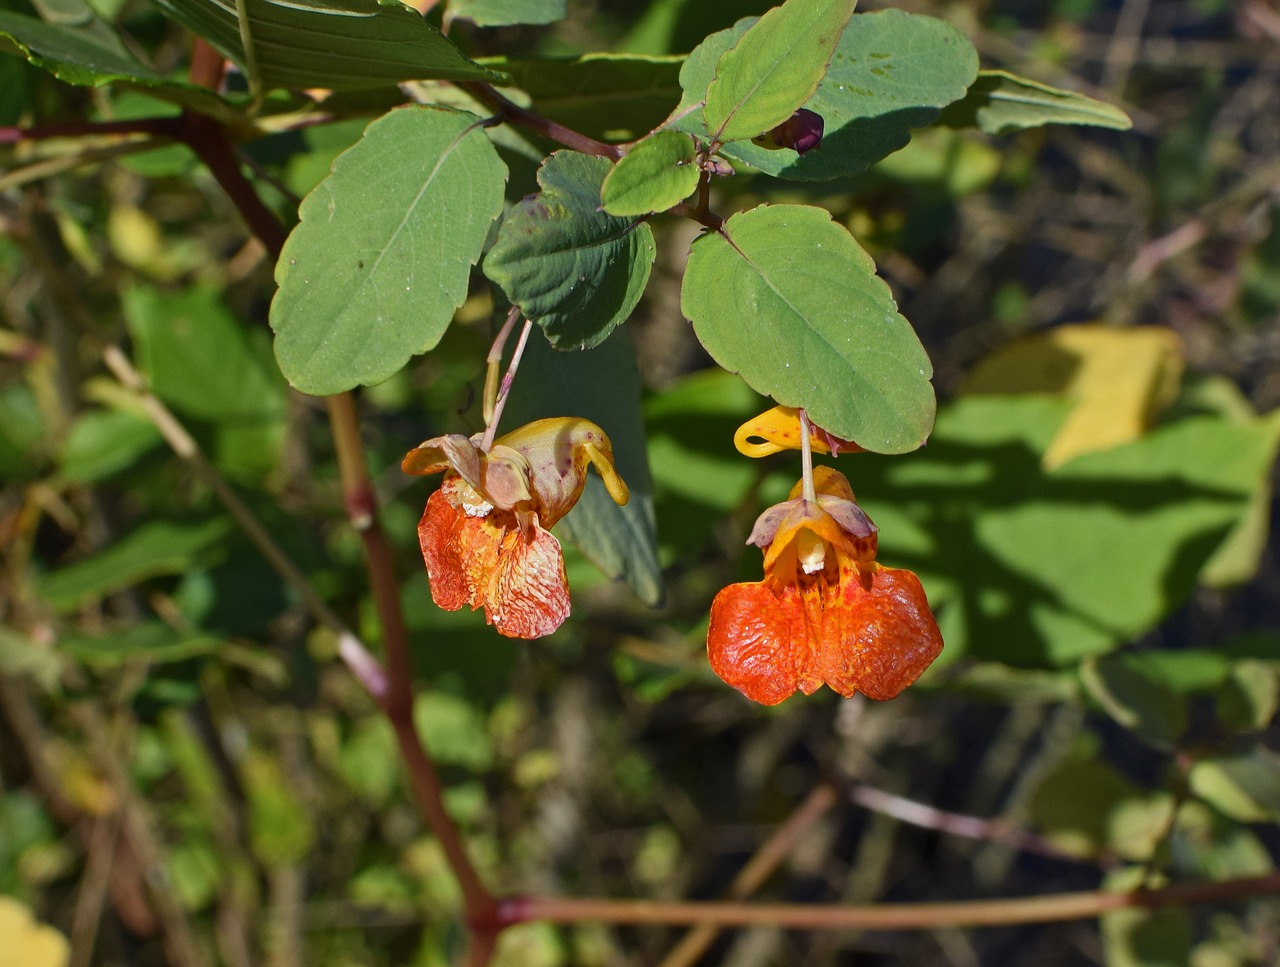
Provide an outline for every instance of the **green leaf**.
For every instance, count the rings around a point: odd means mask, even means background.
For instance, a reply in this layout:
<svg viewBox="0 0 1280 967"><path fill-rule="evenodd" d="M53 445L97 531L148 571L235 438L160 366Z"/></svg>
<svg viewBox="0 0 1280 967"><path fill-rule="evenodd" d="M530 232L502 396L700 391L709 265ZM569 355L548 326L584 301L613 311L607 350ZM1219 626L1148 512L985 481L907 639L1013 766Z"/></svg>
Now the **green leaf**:
<svg viewBox="0 0 1280 967"><path fill-rule="evenodd" d="M704 120L713 140L722 142L752 138L780 124L813 95L853 13L856 0L790 0L764 14L717 62L715 76L706 89Z"/></svg>
<svg viewBox="0 0 1280 967"><path fill-rule="evenodd" d="M245 0L256 69L265 88L298 88L321 87L336 91L374 88L407 80L434 78L454 80L500 82L505 78L469 60L418 12L398 2L381 3L375 0ZM235 0L154 0L165 13L211 43L220 52L247 70Z"/></svg>
<svg viewBox="0 0 1280 967"><path fill-rule="evenodd" d="M1274 822L1280 819L1280 755L1259 745L1247 753L1235 756L1200 760L1192 768L1188 777L1189 788L1198 796L1208 802L1224 814L1241 822Z"/></svg>
<svg viewBox="0 0 1280 967"><path fill-rule="evenodd" d="M416 106L394 110L369 125L362 140L335 160L332 174L303 200L300 223L289 238L275 271L279 290L270 309L277 361L295 388L319 396L387 379L410 359L436 345L466 295L471 267L479 257L491 223L501 209L506 170L474 116L451 110Z"/></svg>
<svg viewBox="0 0 1280 967"><path fill-rule="evenodd" d="M888 286L876 276L873 261L842 225L832 222L825 209L779 204L734 214L719 232L707 233L693 243L682 290L682 308L704 346L722 367L740 374L756 391L772 396L779 404L804 408L819 426L875 452L900 453L920 447L932 428L935 409L930 362L909 323L898 313Z"/></svg>
<svg viewBox="0 0 1280 967"><path fill-rule="evenodd" d="M129 412L92 410L79 415L69 428L59 459L60 470L68 479L81 483L96 482L132 465L161 442L161 436L151 421Z"/></svg>
<svg viewBox="0 0 1280 967"><path fill-rule="evenodd" d="M312 849L317 834L312 815L296 793L297 783L286 776L279 761L267 753L256 749L250 751L241 764L241 777L246 800L250 846L256 858L267 867L292 865L301 862Z"/></svg>
<svg viewBox="0 0 1280 967"><path fill-rule="evenodd" d="M1235 664L1215 697L1215 708L1218 719L1229 728L1244 731L1253 731L1265 728L1275 716L1280 703L1280 678L1274 663L1246 659Z"/></svg>
<svg viewBox="0 0 1280 967"><path fill-rule="evenodd" d="M476 772L487 770L492 764L494 753L484 719L473 705L458 696L438 691L419 694L414 702L413 717L416 729L433 758L439 762L461 766Z"/></svg>
<svg viewBox="0 0 1280 967"><path fill-rule="evenodd" d="M596 422L610 438L618 471L631 490L628 505L619 508L594 472L588 475L587 487L575 508L557 525L556 532L577 546L584 556L610 578L625 580L641 601L653 607L661 604L665 591L658 557L653 489L645 448L645 423L640 410L641 383L631 340L625 332L617 332L593 350L579 353L554 352L543 340L533 339L527 346L506 412L512 425L550 416L580 416Z"/></svg>
<svg viewBox="0 0 1280 967"><path fill-rule="evenodd" d="M1158 681L1146 676L1140 667L1129 660L1129 656L1116 654L1086 659L1080 667L1080 677L1086 691L1118 723L1159 747L1168 749L1173 747L1186 728L1186 707L1178 695Z"/></svg>
<svg viewBox="0 0 1280 967"><path fill-rule="evenodd" d="M888 462L855 458L849 472L860 503L880 527L880 560L887 565L909 567L920 575L943 630L948 661L965 655L1030 668L1072 665L1087 655L1108 652L1148 631L1187 599L1203 566L1244 512L1253 491L1267 479L1272 465L1269 419L1239 425L1214 415L1196 414L1157 427L1141 439L1109 451L1082 456L1049 473L1040 464L1070 404L1041 396L963 397L942 410L926 449Z"/></svg>
<svg viewBox="0 0 1280 967"><path fill-rule="evenodd" d="M182 573L190 568L196 558L225 538L229 530L229 524L223 519L214 519L198 524L179 524L167 522L151 522L143 525L111 546L90 558L48 574L37 584L40 595L58 610L72 610L87 598L104 595L158 575Z"/></svg>
<svg viewBox="0 0 1280 967"><path fill-rule="evenodd" d="M616 217L599 210L601 186L612 165L605 159L563 150L551 154L537 175L542 192L521 201L507 215L484 264L484 272L526 316L542 326L552 344L560 349L595 347L634 310L646 285L656 250L650 227L637 219Z"/></svg>
<svg viewBox="0 0 1280 967"><path fill-rule="evenodd" d="M286 405L286 388L265 344L224 305L216 289L202 284L172 294L140 284L123 295L123 309L141 369L154 393L175 409L191 417L227 424L282 416Z"/></svg>
<svg viewBox="0 0 1280 967"><path fill-rule="evenodd" d="M602 53L585 55L571 59L510 60L499 58L485 61L486 66L509 73L512 85L526 92L538 114L594 137L615 140L634 140L659 126L682 96L678 77L685 57L656 57Z"/></svg>
<svg viewBox="0 0 1280 967"><path fill-rule="evenodd" d="M43 691L50 692L57 690L64 665L57 650L37 642L9 627L0 624L0 671L6 676L28 675ZM4 850L0 849L0 858Z"/></svg>
<svg viewBox="0 0 1280 967"><path fill-rule="evenodd" d="M642 215L665 210L685 199L696 189L701 172L696 162L697 151L695 143L689 135L673 131L660 131L636 144L609 172L602 185L601 198L605 212L615 216Z"/></svg>
<svg viewBox="0 0 1280 967"><path fill-rule="evenodd" d="M143 621L116 632L98 635L65 635L58 640L58 650L80 661L99 666L118 666L141 658L151 662L174 662L218 652L224 644L223 639L199 633L183 633L159 621Z"/></svg>
<svg viewBox="0 0 1280 967"><path fill-rule="evenodd" d="M1193 939L1191 920L1183 910L1157 910L1125 909L1104 914L1100 919L1100 929L1107 967L1183 967L1192 962L1190 952Z"/></svg>
<svg viewBox="0 0 1280 967"><path fill-rule="evenodd" d="M934 122L941 108L963 96L977 74L978 58L973 46L954 26L933 18L892 9L852 16L817 90L802 106L824 117L823 145L801 156L789 148L770 150L742 141L724 146L724 156L767 174L797 180L825 180L857 174L910 141L911 130ZM705 98L718 59L751 24L746 20L727 31L710 36L689 57L679 77L685 93L671 127L708 138L707 125L698 104Z"/></svg>
<svg viewBox="0 0 1280 967"><path fill-rule="evenodd" d="M554 23L565 18L567 0L452 0L448 5L447 16L448 20L463 19L483 27L514 25L544 25Z"/></svg>
<svg viewBox="0 0 1280 967"><path fill-rule="evenodd" d="M946 108L939 120L950 127L977 127L985 133L995 135L1048 124L1087 125L1126 131L1133 126L1129 117L1117 107L1074 92L1064 90L1024 78L1002 70L983 70L963 97Z"/></svg>
<svg viewBox="0 0 1280 967"><path fill-rule="evenodd" d="M163 78L132 55L114 30L96 19L77 26L51 24L13 11L0 10L0 52L15 53L64 81L75 85L98 86L120 80L135 80L145 83L163 83Z"/></svg>

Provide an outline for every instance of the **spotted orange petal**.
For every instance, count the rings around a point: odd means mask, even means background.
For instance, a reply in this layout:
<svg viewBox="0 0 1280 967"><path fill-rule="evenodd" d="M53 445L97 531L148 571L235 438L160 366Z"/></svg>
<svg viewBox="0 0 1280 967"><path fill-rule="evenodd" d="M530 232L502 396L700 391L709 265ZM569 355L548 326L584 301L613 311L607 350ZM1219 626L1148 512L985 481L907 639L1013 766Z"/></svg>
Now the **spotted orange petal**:
<svg viewBox="0 0 1280 967"><path fill-rule="evenodd" d="M848 698L860 691L874 699L893 698L916 679L941 651L942 641L918 578L909 571L863 565L870 573L869 590L857 563L841 557L838 584L809 578L804 585L773 581L731 585L720 592L712 604L707 655L716 674L751 699L766 705L777 704L799 689L809 695L824 683Z"/></svg>
<svg viewBox="0 0 1280 967"><path fill-rule="evenodd" d="M824 641L816 650L818 674L831 688L848 698L858 691L877 701L893 698L914 682L941 652L943 642L920 582L913 572L871 564L860 567L842 559L839 586L829 589L824 602ZM867 589L862 578L869 567L871 580Z"/></svg>
<svg viewBox="0 0 1280 967"><path fill-rule="evenodd" d="M434 603L447 610L457 610L468 604L474 610L484 607L486 618L502 635L527 639L545 636L557 629L571 611L561 548L557 539L534 521L526 537L513 512L496 510L484 516L469 516L456 505L457 493L464 483L459 477L449 477L430 498L418 531Z"/></svg>

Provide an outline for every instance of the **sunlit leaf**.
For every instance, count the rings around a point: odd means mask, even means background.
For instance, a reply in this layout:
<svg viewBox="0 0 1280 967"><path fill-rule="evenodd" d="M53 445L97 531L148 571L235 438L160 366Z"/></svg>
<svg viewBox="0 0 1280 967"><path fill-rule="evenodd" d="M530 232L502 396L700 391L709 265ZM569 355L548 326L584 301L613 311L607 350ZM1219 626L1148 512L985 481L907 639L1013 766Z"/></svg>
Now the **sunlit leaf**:
<svg viewBox="0 0 1280 967"><path fill-rule="evenodd" d="M790 0L764 14L716 62L715 75L706 89L704 120L711 138L721 142L752 138L780 124L811 97L826 72L828 63L853 12L856 0Z"/></svg>
<svg viewBox="0 0 1280 967"><path fill-rule="evenodd" d="M823 117L825 131L821 147L801 155L788 148L770 151L744 140L725 145L723 155L770 175L799 180L824 180L857 174L909 142L912 129L933 123L942 107L963 96L977 73L978 57L971 43L953 26L935 18L892 9L852 16L817 90L802 106ZM673 116L672 126L703 138L710 137L699 104L705 97L719 59L750 26L752 21L744 21L727 30L710 36L692 52L679 76L685 95Z"/></svg>
<svg viewBox="0 0 1280 967"><path fill-rule="evenodd" d="M602 184L601 199L604 210L615 216L642 215L665 210L685 199L695 190L701 173L696 163L696 148L691 136L673 131L661 131L637 143L609 172Z"/></svg>
<svg viewBox="0 0 1280 967"><path fill-rule="evenodd" d="M466 296L469 275L501 206L506 169L472 115L450 110L414 106L398 109L370 124L362 140L335 160L332 174L302 201L300 223L288 240L275 272L279 289L271 308L271 324L276 333L275 352L283 372L298 389L320 396L387 379L414 355L434 347Z"/></svg>
<svg viewBox="0 0 1280 967"><path fill-rule="evenodd" d="M947 107L939 121L953 127L976 126L985 133L995 135L1048 124L1084 125L1122 130L1132 128L1132 122L1124 111L1110 104L1073 92L1057 88L1000 70L983 70L963 98Z"/></svg>
<svg viewBox="0 0 1280 967"><path fill-rule="evenodd" d="M1234 756L1201 759L1192 767L1188 779L1190 790L1226 815L1242 822L1274 822L1280 819L1280 754L1259 746L1246 753Z"/></svg>
<svg viewBox="0 0 1280 967"><path fill-rule="evenodd" d="M932 428L935 404L931 383L932 366L909 323L900 315L888 287L875 273L874 264L844 227L832 221L825 209L778 204L732 215L720 232L709 232L694 242L682 286L682 310L693 323L699 339L721 366L742 376L750 386L785 406L804 407L815 422L829 431L875 452L900 453L920 447Z"/></svg>

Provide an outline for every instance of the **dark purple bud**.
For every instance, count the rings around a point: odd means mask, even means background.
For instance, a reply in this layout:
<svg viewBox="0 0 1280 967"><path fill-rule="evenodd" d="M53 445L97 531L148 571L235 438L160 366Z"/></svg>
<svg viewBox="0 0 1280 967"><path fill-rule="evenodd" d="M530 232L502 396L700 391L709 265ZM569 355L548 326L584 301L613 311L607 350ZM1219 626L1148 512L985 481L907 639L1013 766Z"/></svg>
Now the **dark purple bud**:
<svg viewBox="0 0 1280 967"><path fill-rule="evenodd" d="M824 120L819 114L803 108L796 110L790 118L773 129L768 135L778 146L791 148L801 155L820 146L824 131Z"/></svg>

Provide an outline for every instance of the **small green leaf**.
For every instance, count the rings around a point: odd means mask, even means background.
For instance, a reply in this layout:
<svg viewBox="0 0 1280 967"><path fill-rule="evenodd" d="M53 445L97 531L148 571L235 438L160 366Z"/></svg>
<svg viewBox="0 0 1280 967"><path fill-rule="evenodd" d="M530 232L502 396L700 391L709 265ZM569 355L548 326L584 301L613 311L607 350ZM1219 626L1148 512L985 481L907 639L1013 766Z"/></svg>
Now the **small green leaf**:
<svg viewBox="0 0 1280 967"><path fill-rule="evenodd" d="M263 340L244 326L222 302L217 290L201 284L172 294L142 284L127 291L123 298L123 309L141 369L156 395L184 414L209 421L231 423L282 416L286 403L286 388Z"/></svg>
<svg viewBox="0 0 1280 967"><path fill-rule="evenodd" d="M472 115L445 109L414 106L397 109L370 124L361 141L336 159L332 174L302 201L301 221L288 240L275 272L280 288L270 309L276 356L283 372L298 389L319 396L387 379L415 355L436 345L466 295L471 267L479 257L492 222L501 210L506 169Z"/></svg>
<svg viewBox="0 0 1280 967"><path fill-rule="evenodd" d="M554 23L565 18L567 0L453 0L448 4L447 15L448 20L463 19L483 27L514 25L544 25Z"/></svg>
<svg viewBox="0 0 1280 967"><path fill-rule="evenodd" d="M1274 663L1247 659L1233 665L1215 698L1215 708L1218 719L1229 728L1244 731L1262 730L1275 716L1280 703L1280 679Z"/></svg>
<svg viewBox="0 0 1280 967"><path fill-rule="evenodd" d="M51 24L13 11L0 10L0 52L16 53L68 83L85 86L98 86L120 80L135 80L145 83L162 82L163 78L132 55L114 30L96 19L77 26Z"/></svg>
<svg viewBox="0 0 1280 967"><path fill-rule="evenodd" d="M241 764L241 776L246 799L250 844L255 857L267 867L294 865L303 860L311 850L316 838L316 831L312 815L295 791L297 784L288 780L278 759L260 750L251 750Z"/></svg>
<svg viewBox="0 0 1280 967"><path fill-rule="evenodd" d="M414 703L413 718L416 729L433 758L439 762L462 766L472 771L479 772L488 769L492 764L494 753L484 720L475 707L462 698L448 693L435 691L420 693Z"/></svg>
<svg viewBox="0 0 1280 967"><path fill-rule="evenodd" d="M507 215L483 266L485 273L526 316L542 326L552 344L561 350L596 346L633 311L645 287L656 251L651 229L638 219L615 217L600 210L600 188L611 167L606 159L560 150L549 157L537 175L543 192L520 201Z"/></svg>
<svg viewBox="0 0 1280 967"><path fill-rule="evenodd" d="M588 475L587 486L577 505L557 526L556 533L572 542L598 569L614 580L625 580L640 600L653 607L661 604L665 593L658 555L653 490L645 444L646 425L640 410L641 385L633 346L626 332L617 332L595 349L581 353L557 353L542 340L530 340L507 409L512 425L550 416L578 416L594 421L609 435L618 471L630 489L630 501L619 508L594 473Z"/></svg>
<svg viewBox="0 0 1280 967"><path fill-rule="evenodd" d="M1107 967L1184 967L1191 962L1190 951L1193 939L1191 919L1181 910L1158 910L1124 909L1105 914L1101 917L1100 928Z"/></svg>
<svg viewBox="0 0 1280 967"><path fill-rule="evenodd" d="M601 198L605 212L615 216L642 215L665 210L685 199L696 189L701 171L696 163L697 149L691 136L676 131L660 131L636 144L610 171L602 185Z"/></svg>
<svg viewBox="0 0 1280 967"><path fill-rule="evenodd" d="M685 57L655 57L601 53L566 59L509 60L500 58L485 61L486 65L512 75L511 83L528 94L536 111L546 117L593 137L615 140L634 140L660 125L682 94L678 77Z"/></svg>
<svg viewBox="0 0 1280 967"><path fill-rule="evenodd" d="M1200 760L1192 768L1188 777L1189 788L1197 795L1231 818L1247 823L1280 821L1280 755L1260 746L1247 753L1235 756Z"/></svg>
<svg viewBox="0 0 1280 967"><path fill-rule="evenodd" d="M1171 748L1186 728L1186 708L1180 697L1161 683L1149 677L1125 655L1114 654L1086 659L1080 667L1080 677L1087 693L1121 725L1161 748Z"/></svg>
<svg viewBox="0 0 1280 967"><path fill-rule="evenodd" d="M752 138L780 124L813 95L853 13L856 0L790 0L764 14L717 62L714 79L707 88L703 118L713 139L722 142Z"/></svg>
<svg viewBox="0 0 1280 967"><path fill-rule="evenodd" d="M74 609L86 598L108 594L153 576L182 573L190 568L197 557L226 538L230 526L224 519L214 519L198 524L178 524L167 522L151 522L143 525L111 546L92 557L48 574L39 582L38 589L42 597L61 610Z"/></svg>
<svg viewBox="0 0 1280 967"><path fill-rule="evenodd" d="M133 465L146 453L161 443L160 434L151 421L129 412L92 410L81 414L69 428L59 459L60 470L68 479L82 483L95 482Z"/></svg>
<svg viewBox="0 0 1280 967"><path fill-rule="evenodd" d="M723 155L769 175L800 180L824 180L857 174L909 142L912 129L928 125L937 118L939 109L963 96L978 73L978 56L971 43L953 26L935 18L892 9L852 16L816 92L802 106L824 117L824 134L821 146L801 156L789 148L769 150L741 140L725 146ZM752 25L749 19L707 38L689 57L679 76L685 93L670 125L700 137L708 137L707 124L700 107L715 73L717 60Z"/></svg>
<svg viewBox="0 0 1280 967"><path fill-rule="evenodd" d="M224 643L220 638L198 633L183 633L159 621L144 621L115 632L98 635L67 635L59 639L58 649L76 659L91 665L113 667L142 659L153 663L183 661L193 657L217 653Z"/></svg>
<svg viewBox="0 0 1280 967"><path fill-rule="evenodd" d="M1133 127L1130 118L1117 107L1074 92L1064 90L1024 78L1002 70L986 70L980 72L964 97L946 108L939 122L952 127L977 127L985 133L995 135L1048 124L1086 125L1122 130Z"/></svg>
<svg viewBox="0 0 1280 967"><path fill-rule="evenodd" d="M416 11L399 2L381 3L376 0L245 0L259 80L268 88L298 88L321 87L333 90L354 90L374 88L407 80L435 78L452 80L502 82L504 77L467 59L454 45ZM246 64L235 0L154 0L165 13L211 43L220 52L245 69Z"/></svg>
<svg viewBox="0 0 1280 967"><path fill-rule="evenodd" d="M682 290L682 311L694 324L698 337L718 363L782 405L804 407L819 426L876 452L903 453L921 446L932 428L935 410L931 363L908 322L898 312L888 286L876 276L874 263L843 226L832 222L825 209L779 204L734 214L718 233L708 233L693 243Z"/></svg>

